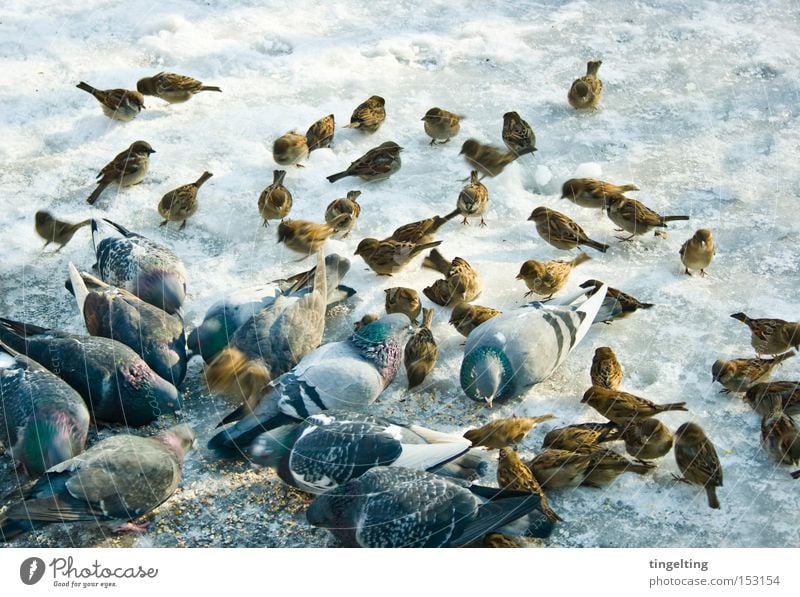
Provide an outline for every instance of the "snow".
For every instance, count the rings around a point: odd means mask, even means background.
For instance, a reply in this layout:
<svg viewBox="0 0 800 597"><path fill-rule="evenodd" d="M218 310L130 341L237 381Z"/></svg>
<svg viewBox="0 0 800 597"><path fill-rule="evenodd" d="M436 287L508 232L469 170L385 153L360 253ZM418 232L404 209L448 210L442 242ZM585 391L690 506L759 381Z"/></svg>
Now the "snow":
<svg viewBox="0 0 800 597"><path fill-rule="evenodd" d="M326 251L347 255L354 265L344 283L358 290L351 309L329 323L326 340L340 339L366 311L382 312L384 288L407 285L420 291L440 275L420 268L421 258L392 278L376 277L353 252L361 237L387 237L398 225L452 210L468 169L457 151L470 136L501 147L502 113L515 109L535 130L538 150L485 182L491 196L486 228L450 223L441 232L443 255L466 258L482 275L485 290L476 303L506 310L523 304L524 283L513 279L524 260L567 257L541 240L527 217L538 204L557 209L579 222L593 239L613 245L574 272L565 293L591 277L658 305L610 326L596 326L555 374L521 401L488 409L468 399L457 385L463 340L447 323L449 313L437 307L433 330L440 347L439 363L420 391L408 394L403 372L381 397L374 410L447 431L462 430L502 415L555 413L559 419L532 432L520 450L530 456L550 427L599 418L579 401L589 382L588 368L596 346L613 346L625 370L624 389L659 402L687 401L690 412L660 416L673 431L685 420L698 422L716 445L725 474L720 511L707 509L703 490L673 481L677 468L671 453L648 476L625 475L604 491L587 488L551 494L551 506L564 517L547 546L799 546L797 486L786 467L772 464L759 444L760 419L740 399L719 394L709 372L715 359L753 356L748 330L729 313L799 320L798 185L800 32L795 4L780 1L691 3L654 1L628 2L407 2L283 2L140 0L135 6L90 0L81 3L5 1L1 26L4 83L0 90L0 186L4 231L0 254L0 313L11 318L72 331L82 330L73 299L62 287L70 260L86 270L94 263L88 229L83 228L60 254L43 253L31 221L36 209L48 209L65 221L103 216L173 248L188 267L187 322L195 323L225 291L266 282L312 266L276 243L276 225L264 229L257 208L258 195L272 180L271 142L289 129L301 132L323 115L336 114L334 148L313 152L302 168L289 168L285 183L295 198L291 217L321 221L328 202L360 188L363 213L350 238L327 242ZM687 214L691 221L671 223L666 240L648 235L620 245L606 216L559 199L562 182L577 175L640 186L632 195L663 215ZM149 96L138 119L123 124L106 119L95 99L74 87L81 80L100 88L133 87L139 78L164 70L187 74L223 89L173 106ZM137 138L156 148L146 179L137 187L107 190L93 208L85 203L99 169ZM367 183L351 178L331 185L324 178L387 139L404 146L402 170L386 181ZM200 209L181 233L174 223L162 229L156 207L164 193L197 178L206 169L215 175L199 192ZM187 376L185 417L197 427L203 445L230 404L208 395L196 361ZM569 85L596 57L603 60L604 99L595 113L576 113L565 101ZM700 227L713 230L718 252L705 279L684 276L677 249ZM433 105L466 115L459 136L444 146L430 147L419 118ZM303 507L254 517L265 545L295 545ZM386 98L387 121L374 136L343 128L355 106L374 93ZM229 472L203 446L187 466L186 487L217 486ZM262 484L268 493L286 493L273 474L231 476ZM800 357L781 365L775 379L798 379ZM7 487L12 477L8 456L0 460L0 479ZM324 532L307 533L301 544L326 544ZM133 545L161 545L158 535L133 538ZM184 544L208 544L209 540L189 531ZM212 513L223 536L228 514ZM238 486L219 493L241 496Z"/></svg>

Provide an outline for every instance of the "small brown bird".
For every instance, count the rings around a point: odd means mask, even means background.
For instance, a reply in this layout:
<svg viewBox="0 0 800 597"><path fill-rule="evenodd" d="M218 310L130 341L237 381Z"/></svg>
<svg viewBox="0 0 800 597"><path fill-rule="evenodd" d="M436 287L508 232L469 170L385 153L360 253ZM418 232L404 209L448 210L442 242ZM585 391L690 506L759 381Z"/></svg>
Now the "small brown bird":
<svg viewBox="0 0 800 597"><path fill-rule="evenodd" d="M182 221L179 231L184 229L188 218L196 213L198 206L197 196L199 188L214 174L206 171L193 183L183 185L165 194L160 201L158 207L158 212L164 219L159 226L164 226L170 221Z"/></svg>
<svg viewBox="0 0 800 597"><path fill-rule="evenodd" d="M616 185L595 179L587 178L579 178L577 179L568 179L562 186L562 192L561 199L566 198L580 207L596 209L606 209L609 197L614 197L629 191L637 191L640 189L634 184Z"/></svg>
<svg viewBox="0 0 800 597"><path fill-rule="evenodd" d="M590 239L577 223L562 213L542 206L535 208L528 220L535 222L537 231L544 240L556 248L564 250L571 250L582 245L586 245L603 253L607 251L608 245Z"/></svg>
<svg viewBox="0 0 800 597"><path fill-rule="evenodd" d="M333 140L335 128L335 122L334 115L331 114L318 120L310 126L306 133L306 142L309 153L322 148L327 148L331 146Z"/></svg>
<svg viewBox="0 0 800 597"><path fill-rule="evenodd" d="M621 241L629 242L637 235L645 234L656 228L667 228L667 222L689 220L689 216L661 216L637 200L628 198L621 195L609 196L606 211L607 215L621 230L629 233L630 237L618 237Z"/></svg>
<svg viewBox="0 0 800 597"><path fill-rule="evenodd" d="M128 122L132 120L145 108L143 95L139 92L122 89L118 89L100 90L93 87L84 82L80 82L76 87L93 95L100 103L105 115L112 119L124 122Z"/></svg>
<svg viewBox="0 0 800 597"><path fill-rule="evenodd" d="M342 213L330 223L320 224L310 221L297 219L293 220L289 219L282 220L278 227L278 243L282 242L289 249L307 256L320 251L325 241L335 233L337 228L348 216Z"/></svg>
<svg viewBox="0 0 800 597"><path fill-rule="evenodd" d="M395 230L388 239L404 242L411 242L416 244L434 241L435 235L442 226L460 213L457 210L443 217L437 215L433 217L403 225Z"/></svg>
<svg viewBox="0 0 800 597"><path fill-rule="evenodd" d="M527 297L533 294L547 298L548 300L565 286L572 270L579 265L591 259L586 253L581 253L570 261L552 260L542 262L531 260L524 262L516 278L518 280L523 280L529 290L524 296Z"/></svg>
<svg viewBox="0 0 800 597"><path fill-rule="evenodd" d="M288 215L292 207L293 201L292 195L289 191L283 184L286 174L286 170L275 170L273 173L273 183L264 189L259 197L258 204L259 211L263 219L263 225L267 228L269 220L282 220Z"/></svg>
<svg viewBox="0 0 800 597"><path fill-rule="evenodd" d="M468 337L471 331L486 321L498 315L502 314L502 311L478 305L474 305L464 302L454 304L449 322L462 336Z"/></svg>
<svg viewBox="0 0 800 597"><path fill-rule="evenodd" d="M668 453L673 445L673 436L669 429L660 420L653 418L633 420L623 431L621 437L625 441L626 450L632 457L642 460L650 460L662 457Z"/></svg>
<svg viewBox="0 0 800 597"><path fill-rule="evenodd" d="M800 434L792 418L780 410L776 410L762 418L761 431L762 445L772 459L776 462L783 464L796 465L800 460Z"/></svg>
<svg viewBox="0 0 800 597"><path fill-rule="evenodd" d="M344 219L339 225L336 230L335 236L339 238L346 238L355 226L361 211L361 207L357 201L358 197L361 195L361 191L356 190L352 190L347 193L346 198L340 198L333 201L327 206L325 214L325 222L330 223L341 214L346 214L350 217Z"/></svg>
<svg viewBox="0 0 800 597"><path fill-rule="evenodd" d="M373 238L365 238L359 244L355 253L363 258L369 267L379 275L385 275L389 276L400 271L409 264L412 259L421 252L429 248L439 246L442 241L436 241L420 244L401 242L388 239L380 240Z"/></svg>
<svg viewBox="0 0 800 597"><path fill-rule="evenodd" d="M516 452L510 448L501 448L499 452L499 459L497 471L497 483L500 488L508 490L534 494L540 497L540 511L552 522L563 521L549 506L545 493L530 470L521 460Z"/></svg>
<svg viewBox="0 0 800 597"><path fill-rule="evenodd" d="M135 141L125 150L114 157L97 175L97 187L87 199L87 203L94 204L104 190L113 183L123 187L131 186L139 183L144 179L149 167L149 155L156 152L146 141Z"/></svg>
<svg viewBox="0 0 800 597"><path fill-rule="evenodd" d="M92 219L87 219L75 224L61 221L56 219L47 211L37 211L35 215L35 229L39 236L46 241L43 249L47 247L51 242L59 245L55 252L57 253L70 241L77 230L92 223Z"/></svg>
<svg viewBox="0 0 800 597"><path fill-rule="evenodd" d="M407 315L412 322L416 322L421 310L421 303L418 292L412 288L399 287L384 289L385 295L385 309L387 314L400 313Z"/></svg>
<svg viewBox="0 0 800 597"><path fill-rule="evenodd" d="M170 103L180 103L185 102L192 98L195 94L205 91L221 92L220 87L203 85L200 81L188 76L167 72L161 72L151 77L144 77L137 82L137 90L145 95L156 96Z"/></svg>
<svg viewBox="0 0 800 597"><path fill-rule="evenodd" d="M432 286L423 289L423 293L433 302L442 306L463 302L469 302L476 299L482 291L482 284L476 270L463 258L457 257L451 261L444 281L438 281ZM431 261L430 256L423 263L423 268Z"/></svg>
<svg viewBox="0 0 800 597"><path fill-rule="evenodd" d="M350 164L346 170L326 177L332 183L348 176L358 176L365 180L379 180L387 178L396 172L401 168L401 159L399 154L404 149L392 140L383 143L377 147L373 148Z"/></svg>
<svg viewBox="0 0 800 597"><path fill-rule="evenodd" d="M584 446L581 450L587 452L591 459L584 478L581 484L587 486L601 488L611 484L621 473L630 472L641 475L649 472L654 468L653 464L642 462L635 463L615 451L599 446L593 446Z"/></svg>
<svg viewBox="0 0 800 597"><path fill-rule="evenodd" d="M575 424L555 429L548 432L542 442L542 448L572 451L581 451L587 446L591 446L610 441L620 440L620 428L613 423L591 423Z"/></svg>
<svg viewBox="0 0 800 597"><path fill-rule="evenodd" d="M561 489L577 487L584 481L592 464L592 458L590 454L557 449L547 449L535 456L527 465L540 485L546 489Z"/></svg>
<svg viewBox="0 0 800 597"><path fill-rule="evenodd" d="M617 303L617 308L613 311L619 314L615 317L619 319L627 317L639 309L647 309L652 308L655 304L645 303L641 302L632 296L612 287L607 287L606 298L615 300ZM604 283L598 280L591 279L584 282L579 286L582 288L593 288L587 296L593 296Z"/></svg>
<svg viewBox="0 0 800 597"><path fill-rule="evenodd" d="M758 358L750 359L716 360L712 366L713 379L724 387L721 393L732 393L746 392L749 388L758 383L767 382L773 369L780 363L796 354L793 350L769 359Z"/></svg>
<svg viewBox="0 0 800 597"><path fill-rule="evenodd" d="M757 355L775 355L785 352L791 348L799 349L800 343L800 322L790 322L779 319L752 319L740 312L731 315L731 317L746 324L751 329L751 344L756 351Z"/></svg>
<svg viewBox="0 0 800 597"><path fill-rule="evenodd" d="M714 446L708 438L702 428L694 423L688 422L679 427L675 435L674 451L677 464L683 475L683 481L693 484L703 486L706 490L709 508L719 509L720 505L716 493L716 488L723 486L723 474L721 465Z"/></svg>
<svg viewBox="0 0 800 597"><path fill-rule="evenodd" d="M423 323L414 332L407 342L404 351L404 362L406 370L409 390L414 388L421 384L434 367L438 356L438 348L431 330L432 317L435 311L425 308L423 312Z"/></svg>
<svg viewBox="0 0 800 597"><path fill-rule="evenodd" d="M294 165L298 167L304 167L299 163L308 157L309 150L305 136L297 133L293 130L276 139L273 145L273 159L277 164L286 166L290 165Z"/></svg>
<svg viewBox="0 0 800 597"><path fill-rule="evenodd" d="M628 422L637 419L647 418L666 411L687 411L686 402L662 404L656 404L648 400L628 393L597 386L593 386L584 393L581 402L589 405L603 416L624 428Z"/></svg>
<svg viewBox="0 0 800 597"><path fill-rule="evenodd" d="M590 108L596 110L597 106L601 100L603 87L602 81L597 76L598 71L603 61L589 61L587 64L587 74L575 80L572 84L568 93L568 100L570 105L576 109L586 109Z"/></svg>
<svg viewBox="0 0 800 597"><path fill-rule="evenodd" d="M470 166L471 169L475 169L479 171L484 175L480 178L487 176L493 177L501 174L505 167L516 159L517 155L512 152L504 152L494 146L486 144L482 144L474 139L469 139L463 143L460 153Z"/></svg>
<svg viewBox="0 0 800 597"><path fill-rule="evenodd" d="M376 95L370 97L358 106L353 112L351 116L350 123L344 128L354 128L371 133L376 132L386 118L385 107L385 99Z"/></svg>
<svg viewBox="0 0 800 597"><path fill-rule="evenodd" d="M699 269L701 277L707 276L705 269L710 264L715 254L715 246L711 231L707 229L700 229L695 232L692 238L683 243L679 251L682 263L685 267L685 273L691 276L690 269Z"/></svg>
<svg viewBox="0 0 800 597"><path fill-rule="evenodd" d="M539 423L556 418L551 414L532 417L513 417L494 420L478 428L470 429L464 433L463 437L471 442L473 447L482 446L491 449L499 449L517 444L522 441L529 432Z"/></svg>
<svg viewBox="0 0 800 597"><path fill-rule="evenodd" d="M424 128L427 135L432 139L429 145L442 144L447 143L451 138L456 136L460 130L460 121L464 117L440 108L434 107L427 111L425 115L421 120L424 121Z"/></svg>
<svg viewBox="0 0 800 597"><path fill-rule="evenodd" d="M592 385L597 386L611 390L617 390L619 387L623 378L623 372L620 364L613 350L609 347L598 347L595 352L590 370L590 374Z"/></svg>
<svg viewBox="0 0 800 597"><path fill-rule="evenodd" d="M373 313L367 313L358 321L353 323L353 328L354 332L357 332L365 326L377 320L381 317L377 314Z"/></svg>
<svg viewBox="0 0 800 597"><path fill-rule="evenodd" d="M778 409L791 416L800 415L800 381L777 381L773 382L756 384L750 387L745 394L744 399L756 412L763 416L771 414L773 410Z"/></svg>
<svg viewBox="0 0 800 597"><path fill-rule="evenodd" d="M530 125L515 112L511 111L504 114L504 121L502 131L502 138L507 148L518 157L530 153L537 152L535 135Z"/></svg>
<svg viewBox="0 0 800 597"><path fill-rule="evenodd" d="M488 209L489 199L488 189L478 180L478 171L472 170L470 178L470 182L460 191L457 201L457 211L463 218L462 224L468 225L468 217L481 217L480 226L485 228L486 224L483 216Z"/></svg>

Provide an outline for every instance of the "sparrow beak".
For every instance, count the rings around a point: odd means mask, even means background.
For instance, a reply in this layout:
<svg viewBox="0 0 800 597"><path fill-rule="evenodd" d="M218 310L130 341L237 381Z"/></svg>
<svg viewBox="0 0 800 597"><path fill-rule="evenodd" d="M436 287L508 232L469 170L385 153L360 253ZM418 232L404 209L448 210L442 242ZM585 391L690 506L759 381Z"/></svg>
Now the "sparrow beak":
<svg viewBox="0 0 800 597"><path fill-rule="evenodd" d="M155 150L151 148L149 151L150 154L155 153L156 153L156 150Z"/></svg>
<svg viewBox="0 0 800 597"><path fill-rule="evenodd" d="M424 117L419 120L424 121L427 119Z"/></svg>
<svg viewBox="0 0 800 597"><path fill-rule="evenodd" d="M518 280L522 279L522 274L519 274L514 278Z"/></svg>

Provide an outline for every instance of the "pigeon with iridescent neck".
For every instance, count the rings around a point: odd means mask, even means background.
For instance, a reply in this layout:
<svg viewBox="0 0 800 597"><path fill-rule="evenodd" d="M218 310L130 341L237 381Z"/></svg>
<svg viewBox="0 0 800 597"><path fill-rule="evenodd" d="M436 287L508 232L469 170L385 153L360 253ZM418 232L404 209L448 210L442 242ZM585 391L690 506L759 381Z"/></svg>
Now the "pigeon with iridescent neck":
<svg viewBox="0 0 800 597"><path fill-rule="evenodd" d="M533 302L519 309L507 311L488 320L473 330L468 337L460 373L461 387L471 399L484 402L491 407L494 401L503 401L524 395L530 387L546 380L564 360L586 334L601 309L605 295L605 285L595 295L578 305L570 304L584 295L586 291L570 298L562 306Z"/></svg>

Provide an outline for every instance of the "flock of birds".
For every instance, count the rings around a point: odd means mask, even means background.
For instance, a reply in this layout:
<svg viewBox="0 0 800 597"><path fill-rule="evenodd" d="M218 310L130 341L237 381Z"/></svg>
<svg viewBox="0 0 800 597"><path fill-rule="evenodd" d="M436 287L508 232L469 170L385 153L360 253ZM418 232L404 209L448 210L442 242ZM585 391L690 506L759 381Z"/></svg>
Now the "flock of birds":
<svg viewBox="0 0 800 597"><path fill-rule="evenodd" d="M322 255L326 239L351 235L361 212L356 189L327 206L323 223L289 218L293 195L284 185L285 170L278 170L257 201L264 227L277 220L277 240L304 257L315 256L315 267L255 289L231 292L210 308L201 323L186 336L181 308L186 298L186 269L171 249L104 218L69 224L42 210L35 215L35 231L60 250L81 227L91 225L96 273L81 272L70 263L67 288L74 296L89 335L72 334L0 317L0 432L19 471L29 478L7 497L0 513L0 537L5 541L53 522L103 521L118 530L143 531L147 525L136 522L170 497L180 484L183 460L197 440L193 428L180 424L149 438L120 432L86 448L90 423L138 427L179 412L188 359L202 357L209 388L240 405L223 419L208 446L221 457L242 457L274 469L284 482L316 496L306 512L309 524L327 529L346 546L518 546L517 536L546 538L563 518L548 505L546 493L580 486L605 487L623 473L647 474L672 448L684 482L703 487L711 508L721 507L716 491L724 479L714 445L699 425L687 421L674 433L656 417L664 411L687 411L685 402L658 404L620 389L624 371L610 346L597 348L590 370L591 385L581 400L607 420L558 427L548 432L537 455L526 462L514 449L535 426L553 416L499 418L459 436L370 414L370 407L405 365L409 390L420 385L435 367L439 351L431 329L432 314L414 288L396 287L385 289L385 315L365 314L348 338L322 345L327 309L357 293L342 283L351 262L339 254ZM507 312L473 304L483 288L478 272L463 258L448 259L438 250L440 229L455 218L483 220L491 202L482 178L498 176L509 163L537 150L533 128L515 112L507 112L501 132L507 151L469 138L460 149L471 171L452 212L400 226L388 239L362 238L355 252L378 275L391 277L427 250L423 264L444 276L421 292L431 303L451 310L450 322L466 339L459 383L467 397L488 406L522 397L555 371L595 323L606 323L652 306L594 279L581 283L579 292L555 298L575 268L591 258L581 251L572 260L525 261L517 277L538 300ZM792 416L800 412L800 382L768 381L774 368L800 345L800 322L754 318L738 313L731 316L749 326L757 357L714 362L712 374L727 392L740 393L762 418L762 443L774 461L795 466L800 458L800 438ZM688 216L662 216L625 194L639 188L584 178L565 181L561 195L582 208L604 211L628 241ZM130 122L144 107L144 94L177 104L202 91L222 91L187 76L164 72L139 80L137 90L98 90L83 82L77 87L93 95L110 118ZM605 253L610 246L589 238L578 223L552 208L536 207L530 217L542 239L560 251L586 247ZM107 187L139 184L146 176L153 147L137 140L102 169L88 203L94 204ZM331 114L314 123L305 135L290 131L273 142L273 160L283 166L300 166L312 151L332 146L336 121ZM389 140L369 150L328 181L354 176L368 181L388 178L401 170L401 145ZM196 181L168 192L157 205L163 224L181 221L181 230L197 210L199 189L213 174L205 171ZM680 247L686 274L698 269L702 276L716 254L711 230L700 229ZM569 88L568 101L576 109L595 110L602 98L598 60ZM446 143L459 134L461 116L435 106L421 118L431 145ZM386 119L384 98L372 96L354 110L347 127L374 134ZM479 484L493 450L499 450L496 488ZM607 445L622 441L627 456Z"/></svg>

